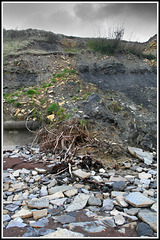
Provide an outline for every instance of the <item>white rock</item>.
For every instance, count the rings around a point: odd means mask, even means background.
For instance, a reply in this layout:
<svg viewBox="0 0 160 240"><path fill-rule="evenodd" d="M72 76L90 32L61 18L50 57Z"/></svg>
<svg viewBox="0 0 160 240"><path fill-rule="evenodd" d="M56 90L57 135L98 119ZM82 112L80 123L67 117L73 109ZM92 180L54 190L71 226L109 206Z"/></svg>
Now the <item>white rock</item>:
<svg viewBox="0 0 160 240"><path fill-rule="evenodd" d="M66 229L62 229L58 228L57 230L53 232L43 236L40 236L41 239L41 237L44 238L51 238L49 239L56 238L69 238L67 239L74 238L81 238L85 236L81 233L71 231Z"/></svg>
<svg viewBox="0 0 160 240"><path fill-rule="evenodd" d="M33 176L35 176L39 173L37 171L33 170L31 171L33 172L31 172Z"/></svg>
<svg viewBox="0 0 160 240"><path fill-rule="evenodd" d="M82 169L77 169L79 170L72 171L73 174L82 179L89 178L91 175L91 173L80 170Z"/></svg>
<svg viewBox="0 0 160 240"><path fill-rule="evenodd" d="M128 147L129 152L133 155L141 160L143 160L145 164L146 163L147 165L151 165L153 160L153 153L152 153L145 151L141 150L143 149L132 147Z"/></svg>
<svg viewBox="0 0 160 240"><path fill-rule="evenodd" d="M83 193L79 193L74 199L74 201L68 206L66 210L67 212L79 210L84 208L85 207L90 196L91 195L87 195Z"/></svg>
<svg viewBox="0 0 160 240"><path fill-rule="evenodd" d="M115 215L114 218L116 224L119 225L123 225L125 223L125 219L122 215L118 214L119 215Z"/></svg>
<svg viewBox="0 0 160 240"><path fill-rule="evenodd" d="M16 212L15 214L10 217L13 219L14 219L18 217L23 218L27 218L32 217L32 213L30 209L25 206L25 207L21 209L21 210Z"/></svg>
<svg viewBox="0 0 160 240"><path fill-rule="evenodd" d="M119 204L121 207L128 207L128 203L126 202L124 197L122 196L116 196L116 200Z"/></svg>
<svg viewBox="0 0 160 240"><path fill-rule="evenodd" d="M93 180L98 183L104 182L102 178L98 175L99 176L93 176Z"/></svg>
<svg viewBox="0 0 160 240"><path fill-rule="evenodd" d="M152 177L152 175L148 173L142 172L138 174L138 177L141 179L145 178L143 179L148 179Z"/></svg>

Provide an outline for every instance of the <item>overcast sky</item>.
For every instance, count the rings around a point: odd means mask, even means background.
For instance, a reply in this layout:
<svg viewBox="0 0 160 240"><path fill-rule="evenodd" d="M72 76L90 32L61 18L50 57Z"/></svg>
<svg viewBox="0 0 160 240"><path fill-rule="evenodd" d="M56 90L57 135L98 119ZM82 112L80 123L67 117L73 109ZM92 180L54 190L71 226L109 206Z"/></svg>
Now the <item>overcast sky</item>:
<svg viewBox="0 0 160 240"><path fill-rule="evenodd" d="M158 1L144 2L114 2L116 1L108 2L82 2L71 2L67 1L63 2L50 1L38 2L29 2L25 1L21 2L11 1L13 2L2 2L3 15L2 19L3 28L8 29L18 29L18 30L31 28L44 30L71 36L88 37L109 36L113 29L124 27L124 35L123 39L126 40L143 42L148 41L150 37L157 33L157 7Z"/></svg>

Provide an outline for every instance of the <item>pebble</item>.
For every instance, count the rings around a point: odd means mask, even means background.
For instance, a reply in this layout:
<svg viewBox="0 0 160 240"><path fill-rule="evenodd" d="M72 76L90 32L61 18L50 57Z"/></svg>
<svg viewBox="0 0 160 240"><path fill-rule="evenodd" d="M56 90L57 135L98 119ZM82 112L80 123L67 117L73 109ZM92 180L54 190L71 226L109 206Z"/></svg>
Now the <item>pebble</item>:
<svg viewBox="0 0 160 240"><path fill-rule="evenodd" d="M87 171L80 169L72 170L73 175L77 178L70 182L70 176L64 173L54 176L54 174L47 174L46 169L37 168L29 170L24 168L16 170L10 169L5 170L3 174L3 228L18 227L23 227L27 226L27 231L22 237L40 237L54 237L58 236L63 237L84 237L83 234L74 232L74 228L79 227L88 232L92 233L102 231L106 228L106 223L113 227L120 226L119 231L125 232L125 227L132 226L137 229L138 236L156 235L157 229L157 173L156 166L149 164L142 164L137 158L135 162L125 163L125 170L122 172L101 168L97 171L95 170ZM55 231L45 228L50 218L69 228L69 230L59 228ZM86 222L76 222L76 214L81 210L86 210L86 216L97 219ZM26 153L23 147L23 153L28 155L31 159L40 156L39 148L33 147L34 157L30 152ZM17 152L9 153L5 153L7 157L19 155L21 155L21 151L19 148ZM33 216L34 221L30 221L23 223L23 218L28 219ZM95 181L96 191L88 180ZM103 185L102 193L97 187ZM58 179L62 178L63 185ZM48 155L41 156L48 159ZM105 212L105 216L100 214L101 212ZM152 155L144 155L145 158ZM64 178L67 180L63 182Z"/></svg>

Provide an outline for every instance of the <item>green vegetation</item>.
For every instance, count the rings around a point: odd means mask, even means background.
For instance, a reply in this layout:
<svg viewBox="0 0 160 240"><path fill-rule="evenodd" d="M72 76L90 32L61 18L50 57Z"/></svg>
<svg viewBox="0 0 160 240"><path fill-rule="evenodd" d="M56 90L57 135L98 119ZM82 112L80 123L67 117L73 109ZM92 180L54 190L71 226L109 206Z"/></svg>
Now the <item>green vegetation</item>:
<svg viewBox="0 0 160 240"><path fill-rule="evenodd" d="M59 108L59 104L55 103L54 103L48 107L47 112L48 114L52 114L52 113L57 111Z"/></svg>
<svg viewBox="0 0 160 240"><path fill-rule="evenodd" d="M19 102L13 102L15 106L16 107L20 107L21 105L21 103Z"/></svg>
<svg viewBox="0 0 160 240"><path fill-rule="evenodd" d="M73 96L72 99L73 100L77 100L80 99L76 96Z"/></svg>
<svg viewBox="0 0 160 240"><path fill-rule="evenodd" d="M36 90L32 89L28 89L26 93L26 94L31 95L35 94L39 94L41 93Z"/></svg>
<svg viewBox="0 0 160 240"><path fill-rule="evenodd" d="M116 29L114 28L113 27L112 32L109 32L108 36L107 36L104 38L99 37L92 39L88 40L86 46L93 51L102 53L103 54L113 55L114 53L118 52L120 48L120 44L124 34L124 28L122 27L116 27ZM110 28L109 30L111 30Z"/></svg>
<svg viewBox="0 0 160 240"><path fill-rule="evenodd" d="M112 103L108 105L108 107L111 111L118 112L122 110L122 107L119 102L115 101L113 102Z"/></svg>

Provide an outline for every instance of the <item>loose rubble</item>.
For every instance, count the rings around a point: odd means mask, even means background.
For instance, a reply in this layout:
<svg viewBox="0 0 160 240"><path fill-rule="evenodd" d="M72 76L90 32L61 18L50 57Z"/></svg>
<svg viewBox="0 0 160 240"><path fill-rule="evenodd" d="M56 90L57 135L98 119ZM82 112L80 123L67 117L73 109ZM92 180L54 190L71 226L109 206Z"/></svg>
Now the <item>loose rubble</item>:
<svg viewBox="0 0 160 240"><path fill-rule="evenodd" d="M139 237L144 236L153 237L157 236L157 163L152 159L152 165L135 157L130 162L130 167L123 165L124 171L112 169L108 166L101 166L98 168L92 168L88 170L80 165L76 164L70 168L63 168L63 171L56 173L42 168L24 169L26 168L16 170L9 168L3 171L3 230L15 227L22 228L27 228L22 237L77 237L94 236L91 234L99 234L104 231L109 227L113 228L119 234L125 234L127 227L131 225ZM23 157L22 161L27 160L28 162L35 161L40 161L43 157L48 165L51 165L50 170L55 163L54 156L50 153L42 153L37 145L30 147L19 147L12 151L4 150L4 162L6 158ZM55 229L50 229L46 226L52 219ZM87 219L78 221L78 214ZM78 161L78 157L73 160Z"/></svg>

